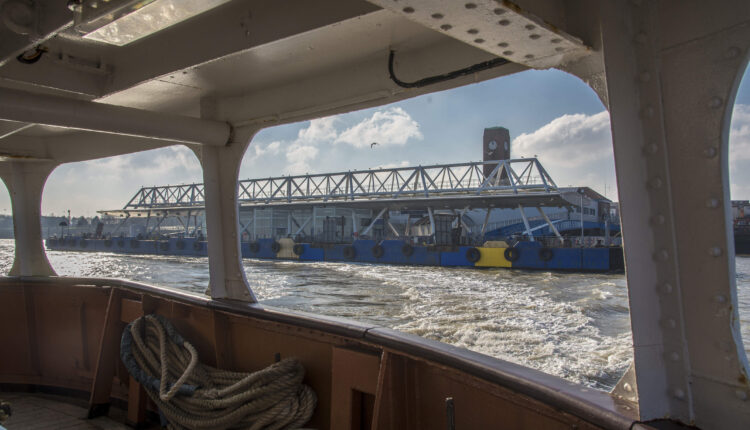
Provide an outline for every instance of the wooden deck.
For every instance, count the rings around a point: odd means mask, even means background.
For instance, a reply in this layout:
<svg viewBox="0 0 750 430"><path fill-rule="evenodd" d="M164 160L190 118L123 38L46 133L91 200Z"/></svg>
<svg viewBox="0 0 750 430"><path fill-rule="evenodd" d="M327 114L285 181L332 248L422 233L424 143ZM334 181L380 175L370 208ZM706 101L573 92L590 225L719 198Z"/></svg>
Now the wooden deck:
<svg viewBox="0 0 750 430"><path fill-rule="evenodd" d="M86 419L87 410L75 400L50 395L29 393L14 393L0 392L0 399L11 404L12 410L12 416L1 425L10 430L40 430L44 429L79 430L128 430L132 428L106 417L101 417L93 419Z"/></svg>

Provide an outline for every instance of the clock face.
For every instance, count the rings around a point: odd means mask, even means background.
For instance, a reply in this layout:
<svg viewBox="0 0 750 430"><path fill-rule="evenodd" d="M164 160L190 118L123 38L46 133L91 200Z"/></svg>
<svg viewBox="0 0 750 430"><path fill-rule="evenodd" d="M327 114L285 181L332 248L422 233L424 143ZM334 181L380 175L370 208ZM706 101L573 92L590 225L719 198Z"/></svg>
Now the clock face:
<svg viewBox="0 0 750 430"><path fill-rule="evenodd" d="M488 147L489 149L494 151L497 147L497 142L493 140L488 143Z"/></svg>

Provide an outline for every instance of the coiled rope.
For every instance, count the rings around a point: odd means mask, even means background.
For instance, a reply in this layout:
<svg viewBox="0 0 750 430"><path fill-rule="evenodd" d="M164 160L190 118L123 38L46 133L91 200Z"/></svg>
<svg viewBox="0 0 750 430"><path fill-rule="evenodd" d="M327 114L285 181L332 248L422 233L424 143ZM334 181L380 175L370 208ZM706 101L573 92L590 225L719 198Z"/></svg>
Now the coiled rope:
<svg viewBox="0 0 750 430"><path fill-rule="evenodd" d="M121 357L130 374L142 385L168 422L167 429L295 429L305 424L310 419L318 398L309 386L302 384L305 369L297 359L287 358L257 372L249 373L226 371L200 363L196 349L179 335L169 321L158 315L146 315L135 320L125 328L121 341Z"/></svg>

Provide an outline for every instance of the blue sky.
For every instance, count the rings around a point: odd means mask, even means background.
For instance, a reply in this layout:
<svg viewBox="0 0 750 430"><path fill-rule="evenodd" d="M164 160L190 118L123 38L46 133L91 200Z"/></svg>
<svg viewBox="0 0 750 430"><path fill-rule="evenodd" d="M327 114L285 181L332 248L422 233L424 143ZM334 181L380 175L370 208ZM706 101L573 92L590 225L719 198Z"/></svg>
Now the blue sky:
<svg viewBox="0 0 750 430"><path fill-rule="evenodd" d="M550 71L529 71L490 81L419 97L390 105L317 120L269 128L257 134L244 157L240 178L247 178L372 168L386 166L422 165L480 160L482 135L484 127L503 126L511 131L513 157L537 155L559 186L588 185L617 200L608 114L594 92L578 79L563 72ZM49 178L41 206L44 214L63 214L70 208L74 215L94 215L96 210L122 207L140 186L202 182L199 163L192 153L181 145L153 151L60 166ZM737 99L730 138L732 194L734 199L750 199L750 161L750 71L746 71ZM10 213L7 192L0 192L0 213ZM369 147L374 140L378 145Z"/></svg>

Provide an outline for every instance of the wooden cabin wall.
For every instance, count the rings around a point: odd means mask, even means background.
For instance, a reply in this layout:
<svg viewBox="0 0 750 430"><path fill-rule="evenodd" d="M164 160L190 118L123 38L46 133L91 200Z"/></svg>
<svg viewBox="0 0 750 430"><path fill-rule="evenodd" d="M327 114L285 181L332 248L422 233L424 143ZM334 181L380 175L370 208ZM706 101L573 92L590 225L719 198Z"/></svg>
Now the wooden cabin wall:
<svg viewBox="0 0 750 430"><path fill-rule="evenodd" d="M165 290L164 295L135 291L131 288L54 284L47 282L40 285L22 284L0 285L0 343L0 383L52 386L97 393L91 399L129 398L129 417L135 421L143 419L147 401L133 397L143 394L125 372L119 358L119 342L124 324L147 312L166 316L182 335L198 349L202 363L243 372L257 370L274 362L277 357L298 357L306 368L306 383L312 386L318 397L318 406L309 426L322 429L329 428L340 429L447 428L446 398L453 398L456 429L493 428L499 423L508 428L595 428L590 423L533 399L454 369L373 344L364 340L294 325L211 308L199 299L187 300ZM108 301L112 315L107 319Z"/></svg>

